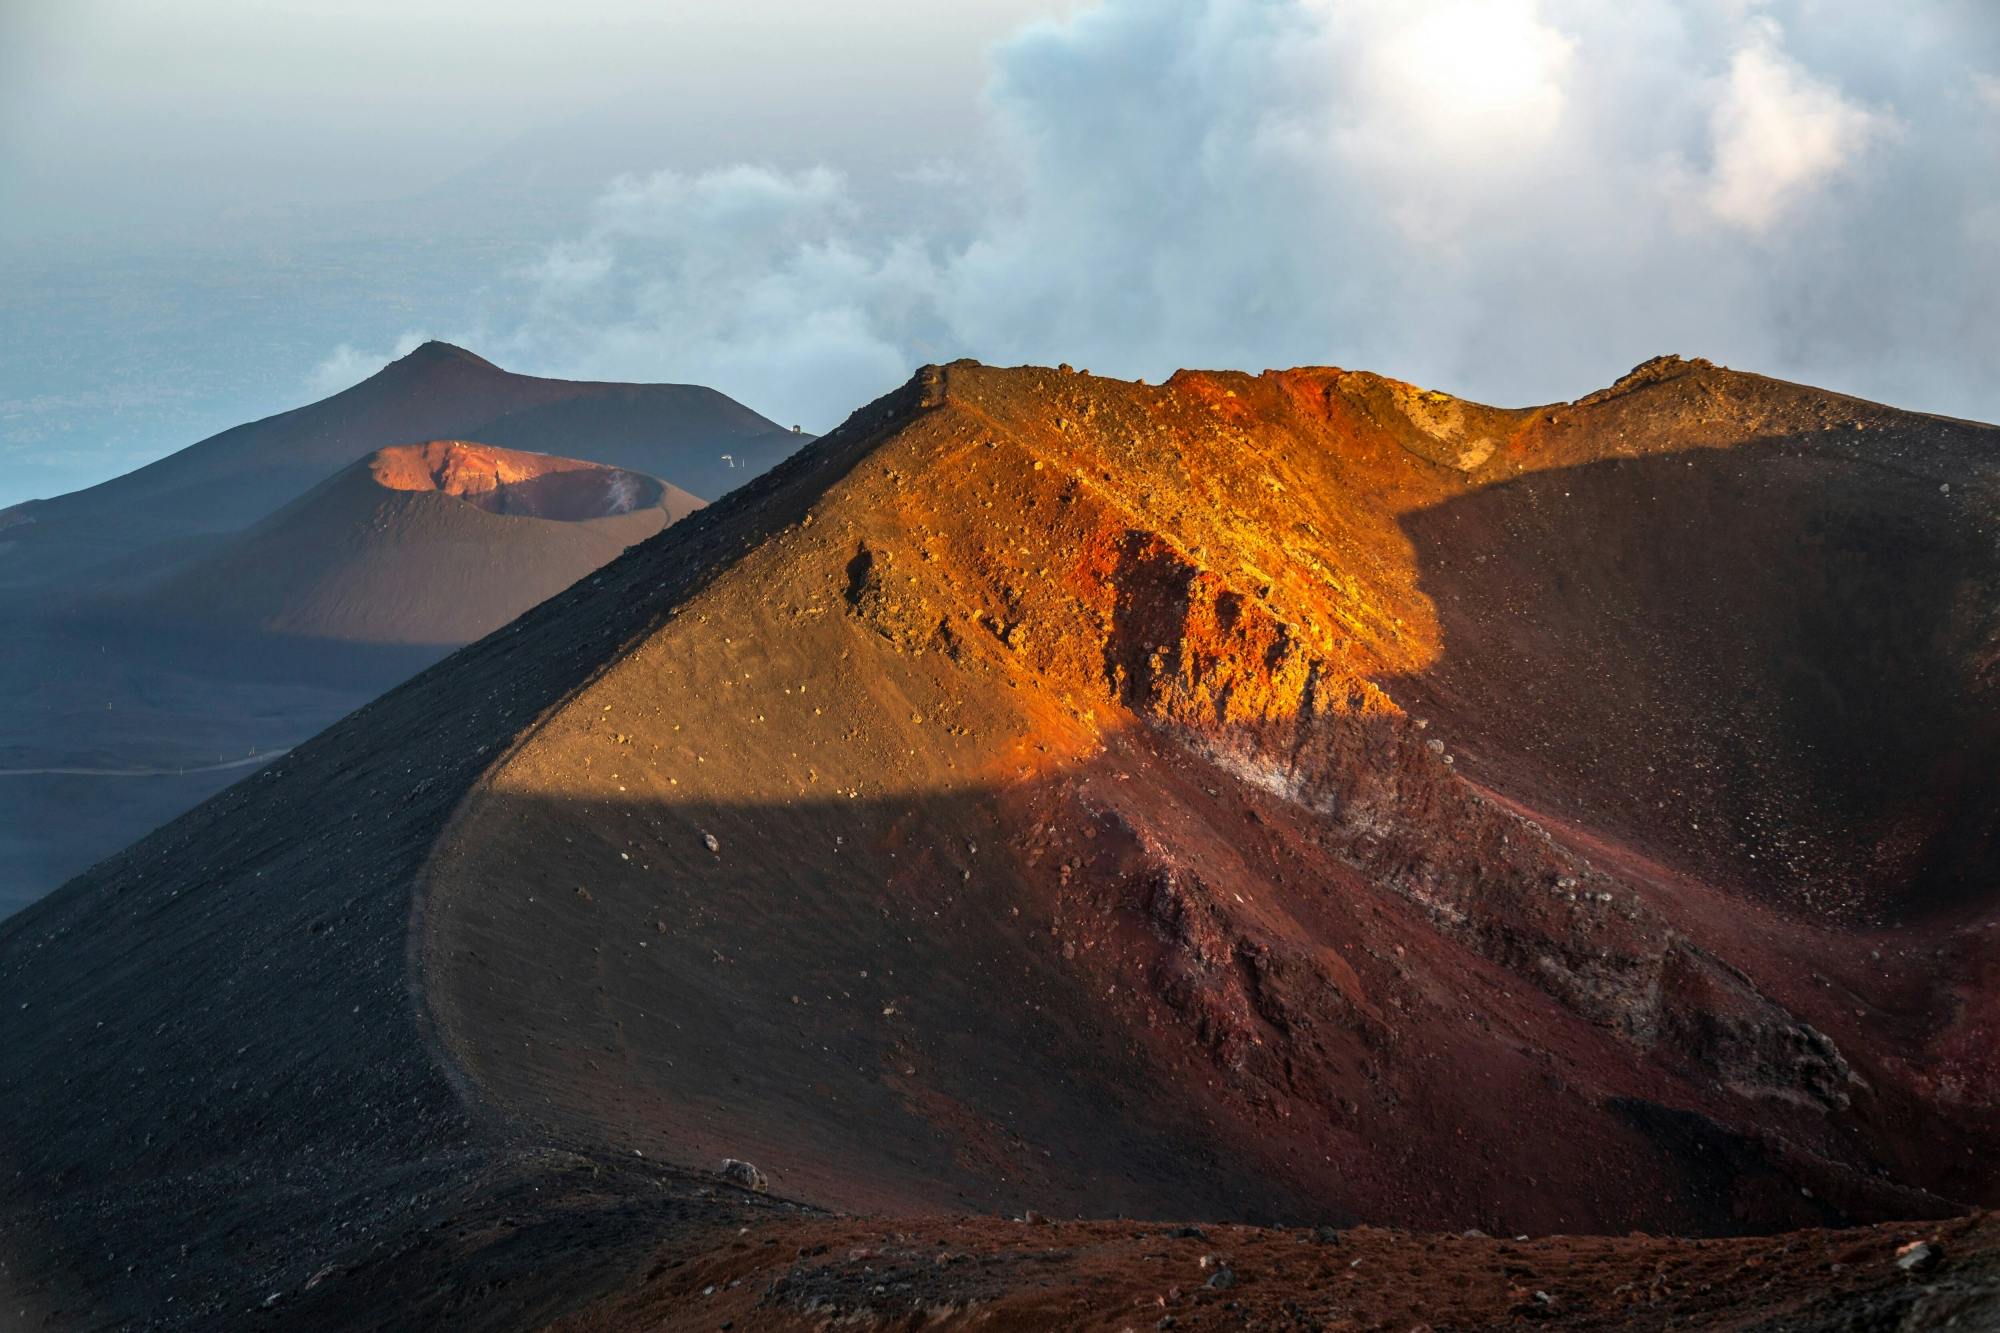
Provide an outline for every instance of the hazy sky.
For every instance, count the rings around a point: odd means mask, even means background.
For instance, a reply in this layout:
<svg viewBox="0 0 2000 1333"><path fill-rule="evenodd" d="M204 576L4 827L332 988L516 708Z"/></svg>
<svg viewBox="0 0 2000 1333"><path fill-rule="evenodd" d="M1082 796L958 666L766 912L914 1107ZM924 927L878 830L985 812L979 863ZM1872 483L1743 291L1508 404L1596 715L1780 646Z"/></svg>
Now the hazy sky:
<svg viewBox="0 0 2000 1333"><path fill-rule="evenodd" d="M423 335L457 340L514 369L569 375L710 382L783 421L821 430L928 359L1068 361L1107 373L1161 377L1180 365L1350 364L1509 404L1574 397L1658 351L1678 351L1950 413L2000 418L2000 5L1967 0L1052 0L415 3L411 0L6 0L0 7L0 503L86 484L226 426L340 388Z"/></svg>
<svg viewBox="0 0 2000 1333"><path fill-rule="evenodd" d="M76 234L145 238L165 222L195 226L296 205L337 205L425 191L509 154L554 146L534 169L601 184L602 173L709 162L731 155L781 161L873 151L876 138L903 139L902 151L957 151L976 128L986 47L1026 20L1068 8L1061 0L954 0L942 5L879 0L373 0L8 0L0 9L0 159L11 203L0 222L10 243L67 244Z"/></svg>

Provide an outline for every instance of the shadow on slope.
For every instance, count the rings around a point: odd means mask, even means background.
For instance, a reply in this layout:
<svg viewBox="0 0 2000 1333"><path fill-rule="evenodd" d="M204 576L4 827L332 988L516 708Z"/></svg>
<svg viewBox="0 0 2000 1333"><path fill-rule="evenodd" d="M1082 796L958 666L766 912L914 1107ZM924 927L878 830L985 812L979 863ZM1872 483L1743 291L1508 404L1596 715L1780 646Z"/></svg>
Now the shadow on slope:
<svg viewBox="0 0 2000 1333"><path fill-rule="evenodd" d="M1638 972L1658 918L1548 906L1548 884L1490 870L1476 939L1342 853L1326 823L1160 741L1134 734L1089 761L1006 788L777 803L657 802L592 794L490 796L433 868L450 879L427 898L426 993L468 1084L520 1141L708 1168L727 1156L756 1161L781 1195L850 1213L1039 1213L1308 1224L1356 1220L1440 1230L1728 1233L1949 1213L1955 1201L1924 1190L1991 1191L1963 1171L1984 1120L1938 1121L1920 1144L1904 1135L1916 1103L1871 1045L1838 1050L1750 986L1714 991L1704 950L1669 958L1653 1032L1636 1033L1533 964L1560 955L1580 928ZM1883 1017L1882 1029L1919 1030L1928 1013ZM1797 936L1780 947L1807 954L1827 939ZM1825 967L1849 974L1853 960L1821 954Z"/></svg>
<svg viewBox="0 0 2000 1333"><path fill-rule="evenodd" d="M1897 920L1951 908L1989 909L2000 815L2000 705L1993 668L2000 655L2000 590L1986 490L1951 485L1938 457L1886 462L1823 440L1777 438L1720 450L1595 462L1492 485L1404 516L1426 593L1436 608L1444 650L1430 671L1392 690L1414 711L1430 713L1467 772L1527 806L1623 840L1697 877L1819 916Z"/></svg>

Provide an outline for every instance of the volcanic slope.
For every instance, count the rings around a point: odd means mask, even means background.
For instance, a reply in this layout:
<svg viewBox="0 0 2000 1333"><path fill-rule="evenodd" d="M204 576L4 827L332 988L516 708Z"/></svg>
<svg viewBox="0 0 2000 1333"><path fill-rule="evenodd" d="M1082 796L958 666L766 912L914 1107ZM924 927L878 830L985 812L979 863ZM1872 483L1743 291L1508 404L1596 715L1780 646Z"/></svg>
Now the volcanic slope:
<svg viewBox="0 0 2000 1333"><path fill-rule="evenodd" d="M462 645L489 632L702 505L680 488L624 469L458 441L380 449L161 585L139 593L147 612L177 630L206 629L358 643Z"/></svg>
<svg viewBox="0 0 2000 1333"><path fill-rule="evenodd" d="M259 1303L332 1320L401 1290L464 1322L519 1327L644 1284L649 1246L716 1273L703 1252L795 1236L798 1213L687 1176L727 1155L757 1162L782 1198L843 1213L1116 1215L1543 1232L1750 1232L1942 1215L1993 1202L1999 942L1991 893L1995 432L1669 358L1578 404L1504 412L1358 373L1183 374L1156 388L1059 371L935 367L752 486L696 514L0 927L0 1116L9 1290L52 1317L158 1308L170 1293L190 1320ZM790 1326L904 1300L831 1278L765 1287L763 1318ZM980 1291L913 1279L896 1290L977 1304L1037 1278L1017 1265ZM1495 1282L1531 1271L1491 1245L1475 1257ZM1305 1282L1296 1299L1331 1320L1340 1294ZM1879 1296L1904 1277L1886 1261L1855 1278ZM1672 1244L1643 1242L1628 1256L1641 1281ZM1773 1311L1771 1287L1741 1292L1745 1318Z"/></svg>

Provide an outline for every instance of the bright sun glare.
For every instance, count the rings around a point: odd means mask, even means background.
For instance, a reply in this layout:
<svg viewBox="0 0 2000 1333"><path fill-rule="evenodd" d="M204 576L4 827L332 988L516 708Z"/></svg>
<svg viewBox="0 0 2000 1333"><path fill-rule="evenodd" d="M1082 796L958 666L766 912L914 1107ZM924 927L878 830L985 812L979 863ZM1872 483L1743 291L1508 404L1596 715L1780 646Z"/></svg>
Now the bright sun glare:
<svg viewBox="0 0 2000 1333"><path fill-rule="evenodd" d="M1553 129L1563 109L1562 78L1575 45L1569 37L1542 22L1531 0L1447 0L1441 3L1396 6L1383 11L1389 27L1378 47L1371 75L1380 90L1397 96L1409 121L1440 146L1467 146L1540 139Z"/></svg>

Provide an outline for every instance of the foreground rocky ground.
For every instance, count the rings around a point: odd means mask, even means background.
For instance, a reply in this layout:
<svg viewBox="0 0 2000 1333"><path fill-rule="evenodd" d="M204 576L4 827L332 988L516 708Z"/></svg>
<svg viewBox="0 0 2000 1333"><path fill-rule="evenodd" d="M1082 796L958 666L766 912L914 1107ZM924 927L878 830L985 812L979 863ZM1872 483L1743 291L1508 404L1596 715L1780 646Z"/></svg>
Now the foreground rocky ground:
<svg viewBox="0 0 2000 1333"><path fill-rule="evenodd" d="M1527 1327L1605 1330L1988 1330L2000 1327L2000 1222L1985 1215L1922 1228L1894 1226L1727 1241L1581 1237L1495 1239L1360 1228L1332 1231L1084 1223L1041 1226L962 1220L895 1228L840 1221L754 1228L696 1258L667 1257L642 1284L553 1325L564 1330L893 1327L1011 1329L1149 1329L1396 1330L1400 1333Z"/></svg>
<svg viewBox="0 0 2000 1333"><path fill-rule="evenodd" d="M2000 1218L1985 1212L1926 1225L1898 1224L1739 1238L1448 1235L1369 1227L1263 1228L1236 1225L986 1218L857 1219L827 1216L684 1174L580 1162L504 1191L459 1215L445 1232L414 1235L350 1266L337 1265L243 1318L277 1327L544 1327L566 1333L736 1329L1259 1329L1438 1333L1505 1328L1890 1333L2000 1329Z"/></svg>
<svg viewBox="0 0 2000 1333"><path fill-rule="evenodd" d="M543 1153L506 1169L479 1173L435 1212L371 1236L297 1283L211 1316L219 1326L280 1329L546 1329L569 1333L620 1333L624 1330L1042 1329L1248 1329L1446 1333L1511 1328L1879 1333L2000 1330L2000 1218L1986 1211L1946 1220L1708 1240L1651 1235L1494 1237L1361 1227L1264 1228L1239 1225L980 1217L845 1218L735 1188L718 1176L650 1164ZM24 1326L70 1327L77 1312L24 1285L3 1309Z"/></svg>

